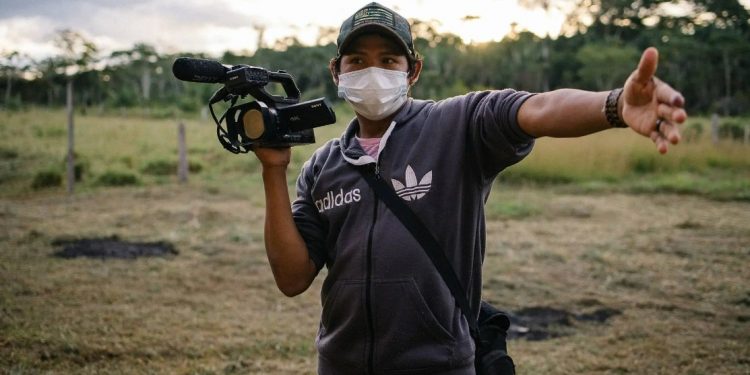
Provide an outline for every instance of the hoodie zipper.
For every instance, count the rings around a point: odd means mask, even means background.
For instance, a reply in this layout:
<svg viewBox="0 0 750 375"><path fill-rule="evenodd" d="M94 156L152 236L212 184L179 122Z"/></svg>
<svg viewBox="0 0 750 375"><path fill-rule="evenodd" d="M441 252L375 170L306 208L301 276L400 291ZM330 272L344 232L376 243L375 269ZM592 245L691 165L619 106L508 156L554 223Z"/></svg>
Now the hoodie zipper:
<svg viewBox="0 0 750 375"><path fill-rule="evenodd" d="M366 255L366 291L365 302L367 318L368 332L368 349L366 361L367 367L367 374L374 374L374 352L375 338L372 302L372 285L373 263L372 258L374 230L375 224L377 220L377 215L379 200L374 189L373 193L375 197L373 207L373 217L368 236ZM380 178L378 162L376 162L373 172L378 180Z"/></svg>

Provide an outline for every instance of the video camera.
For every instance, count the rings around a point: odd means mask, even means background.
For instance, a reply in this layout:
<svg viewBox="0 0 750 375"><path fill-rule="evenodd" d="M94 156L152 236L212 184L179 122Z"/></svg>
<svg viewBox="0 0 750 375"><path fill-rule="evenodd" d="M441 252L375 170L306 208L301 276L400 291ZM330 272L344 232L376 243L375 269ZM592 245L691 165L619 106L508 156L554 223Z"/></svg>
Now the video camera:
<svg viewBox="0 0 750 375"><path fill-rule="evenodd" d="M233 153L248 153L252 147L285 147L316 142L312 128L334 123L336 119L333 109L324 97L300 103L300 92L292 76L285 71L271 72L263 68L245 65L226 66L217 61L184 57L179 57L173 64L172 71L176 78L185 81L203 83L222 83L224 86L213 94L209 101L210 112L217 126L217 137L224 148ZM284 90L285 96L272 95L265 90L265 86L272 82L280 83ZM220 101L230 102L230 107L217 119L212 106ZM237 105L238 99L246 97L248 94L257 100ZM221 125L226 119L226 129Z"/></svg>

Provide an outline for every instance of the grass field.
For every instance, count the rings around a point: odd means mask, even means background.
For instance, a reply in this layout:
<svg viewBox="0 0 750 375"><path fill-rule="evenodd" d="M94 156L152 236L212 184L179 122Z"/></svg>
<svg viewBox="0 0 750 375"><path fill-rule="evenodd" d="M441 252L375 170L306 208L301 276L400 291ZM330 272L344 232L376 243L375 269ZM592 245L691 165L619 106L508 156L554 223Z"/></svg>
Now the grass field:
<svg viewBox="0 0 750 375"><path fill-rule="evenodd" d="M665 156L659 155L650 140L634 135L630 130L611 130L579 139L539 139L534 152L523 162L503 172L499 180L507 184L520 185L566 186L570 189L586 192L596 191L642 193L667 192L699 195L722 200L750 200L750 146L737 141L723 140L716 145L711 142L706 118L690 119L686 131L692 139L674 148ZM76 119L76 152L82 175L77 188L83 192L105 185L130 184L146 186L172 183L176 181L175 173L177 160L177 122L183 122L187 129L188 157L195 172L191 177L191 185L213 191L241 193L259 189L258 164L254 157L229 153L219 146L211 119L150 119L135 115L114 116L78 115ZM31 193L59 193L63 188L64 177L57 185L33 189L35 179L45 172L63 177L67 141L65 112L57 110L36 109L18 112L0 112L0 196L16 197ZM318 143L295 148L289 174L294 175L313 150L327 140L339 136L352 115L346 106L336 108L339 120L337 124L316 129ZM117 180L118 175L133 178ZM706 129L696 135L695 128ZM750 127L750 119L738 119L746 122Z"/></svg>
<svg viewBox="0 0 750 375"><path fill-rule="evenodd" d="M176 159L176 120L156 120L133 116L77 116L77 154L85 161L83 177L73 197L67 197L62 186L31 188L40 171L62 173L65 148L64 114L59 110L0 113L0 368L0 373L57 373L298 374L315 373L314 337L320 314L320 275L309 291L291 300L276 290L263 250L263 202L257 162L250 156L235 156L221 149L207 120L186 119L190 161L199 165L187 185L177 185L175 175L159 172L158 166L171 166ZM580 314L608 308L621 312L604 323L576 321L554 328L565 335L545 341L514 340L509 347L521 374L750 374L750 146L726 141L715 147L705 136L676 148L665 157L657 155L649 141L615 130L578 140L542 140L530 158L503 175L488 202L488 237L484 297L511 312L531 307L550 307ZM175 256L129 260L65 259L54 257L59 239L113 236L133 241L170 241L180 253ZM295 148L292 176L309 154L315 145ZM135 185L113 186L101 175L135 176ZM340 134L342 124L318 130L320 141ZM350 117L338 109L339 118Z"/></svg>

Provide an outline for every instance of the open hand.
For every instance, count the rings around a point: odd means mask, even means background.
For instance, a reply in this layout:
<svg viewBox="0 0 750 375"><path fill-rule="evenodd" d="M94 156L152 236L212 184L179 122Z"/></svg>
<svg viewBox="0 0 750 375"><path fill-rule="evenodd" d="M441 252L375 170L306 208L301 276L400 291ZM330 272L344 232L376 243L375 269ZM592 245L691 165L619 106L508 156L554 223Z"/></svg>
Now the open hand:
<svg viewBox="0 0 750 375"><path fill-rule="evenodd" d="M622 96L622 117L625 123L635 131L644 136L650 137L656 145L659 152L663 154L667 152L669 144L677 144L680 140L680 131L678 125L682 124L687 118L687 114L683 107L685 101L682 94L654 76L658 63L658 52L655 48L651 47L644 51L637 69L630 75L625 84Z"/></svg>

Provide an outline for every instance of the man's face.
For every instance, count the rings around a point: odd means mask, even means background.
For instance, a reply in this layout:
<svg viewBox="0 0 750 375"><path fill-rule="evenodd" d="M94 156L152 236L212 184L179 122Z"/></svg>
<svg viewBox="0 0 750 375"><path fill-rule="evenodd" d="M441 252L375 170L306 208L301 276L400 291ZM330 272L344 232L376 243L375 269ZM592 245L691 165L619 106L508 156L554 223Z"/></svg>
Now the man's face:
<svg viewBox="0 0 750 375"><path fill-rule="evenodd" d="M384 69L403 71L409 71L409 62L406 55L398 45L392 40L376 34L364 34L353 41L346 52L342 55L340 66L340 73L347 73L371 67L376 67Z"/></svg>

